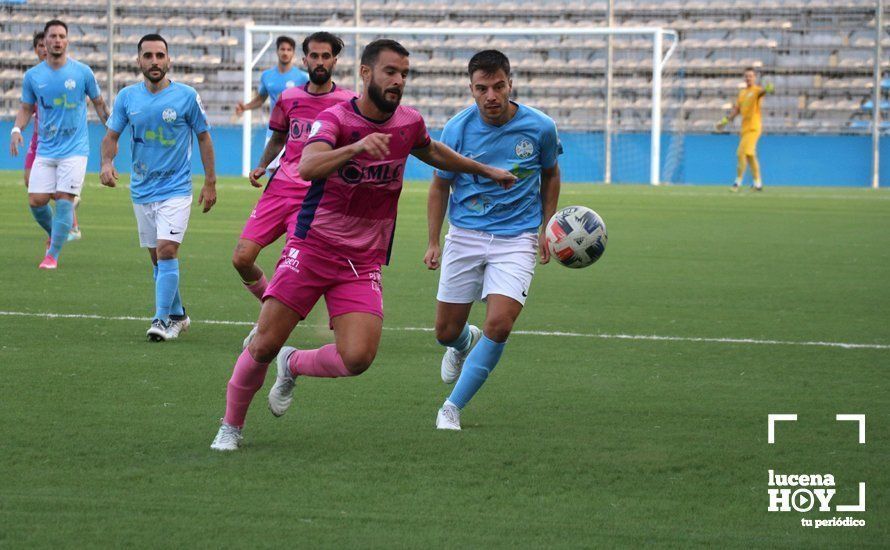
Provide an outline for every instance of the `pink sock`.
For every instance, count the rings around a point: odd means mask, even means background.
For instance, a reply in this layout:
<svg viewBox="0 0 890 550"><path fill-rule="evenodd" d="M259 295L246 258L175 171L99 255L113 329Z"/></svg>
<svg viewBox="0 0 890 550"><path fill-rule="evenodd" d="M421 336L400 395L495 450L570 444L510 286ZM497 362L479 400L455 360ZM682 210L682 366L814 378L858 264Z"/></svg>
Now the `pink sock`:
<svg viewBox="0 0 890 550"><path fill-rule="evenodd" d="M329 344L320 348L311 350L297 350L290 355L288 365L293 375L299 375L331 378L355 376L346 367L334 344Z"/></svg>
<svg viewBox="0 0 890 550"><path fill-rule="evenodd" d="M268 365L268 363L259 363L254 360L246 348L239 357L235 364L233 374L227 385L226 400L226 410L224 418L225 423L237 427L242 427L250 404L255 394L263 384Z"/></svg>
<svg viewBox="0 0 890 550"><path fill-rule="evenodd" d="M264 273L259 280L251 284L244 283L244 285L248 291L250 291L258 300L262 300L262 298L267 286L267 280Z"/></svg>

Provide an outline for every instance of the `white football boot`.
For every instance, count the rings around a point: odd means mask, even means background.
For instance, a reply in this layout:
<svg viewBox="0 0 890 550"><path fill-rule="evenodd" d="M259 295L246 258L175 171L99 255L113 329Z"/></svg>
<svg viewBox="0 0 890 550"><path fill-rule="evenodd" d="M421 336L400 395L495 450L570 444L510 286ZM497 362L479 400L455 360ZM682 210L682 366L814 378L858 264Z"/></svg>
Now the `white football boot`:
<svg viewBox="0 0 890 550"><path fill-rule="evenodd" d="M297 350L293 347L285 346L280 351L276 359L277 367L277 372L276 381L269 391L268 400L269 409L275 417L281 417L289 408L293 400L293 394L295 383L295 379L288 366L288 360L291 354Z"/></svg>
<svg viewBox="0 0 890 550"><path fill-rule="evenodd" d="M167 339L175 339L179 337L181 333L186 332L190 326L190 318L184 314L178 317L171 316L167 331Z"/></svg>
<svg viewBox="0 0 890 550"><path fill-rule="evenodd" d="M166 341L169 337L168 333L169 325L163 321L158 319L154 319L149 329L147 330L146 335L152 342L159 342Z"/></svg>
<svg viewBox="0 0 890 550"><path fill-rule="evenodd" d="M469 328L471 336L470 344L465 352L460 352L454 348L448 347L445 352L442 360L440 373L442 379L446 384L450 384L456 381L460 375L464 361L469 353L481 337L482 331L474 325L470 325Z"/></svg>
<svg viewBox="0 0 890 550"><path fill-rule="evenodd" d="M440 430L453 430L457 431L461 430L460 419L460 409L450 403L446 402L438 412L436 420L436 428Z"/></svg>
<svg viewBox="0 0 890 550"><path fill-rule="evenodd" d="M219 451L235 451L239 449L241 442L243 438L241 429L227 424L222 421L219 430L211 445L211 449Z"/></svg>
<svg viewBox="0 0 890 550"><path fill-rule="evenodd" d="M242 350L247 349L250 343L255 336L257 332L258 328L258 324L255 324L252 328L248 335L247 335L243 341Z"/></svg>

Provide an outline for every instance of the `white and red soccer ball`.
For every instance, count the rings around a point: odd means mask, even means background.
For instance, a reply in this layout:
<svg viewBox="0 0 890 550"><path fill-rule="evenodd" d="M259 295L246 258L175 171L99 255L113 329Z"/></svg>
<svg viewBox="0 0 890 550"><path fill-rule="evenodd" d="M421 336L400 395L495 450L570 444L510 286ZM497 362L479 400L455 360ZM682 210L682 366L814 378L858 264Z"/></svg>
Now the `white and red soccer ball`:
<svg viewBox="0 0 890 550"><path fill-rule="evenodd" d="M572 268L579 268L586 267L596 262L604 253L608 238L606 227L601 217L594 211L583 206L569 206L557 211L548 222L546 228L546 238L548 247L552 256L563 265Z"/></svg>

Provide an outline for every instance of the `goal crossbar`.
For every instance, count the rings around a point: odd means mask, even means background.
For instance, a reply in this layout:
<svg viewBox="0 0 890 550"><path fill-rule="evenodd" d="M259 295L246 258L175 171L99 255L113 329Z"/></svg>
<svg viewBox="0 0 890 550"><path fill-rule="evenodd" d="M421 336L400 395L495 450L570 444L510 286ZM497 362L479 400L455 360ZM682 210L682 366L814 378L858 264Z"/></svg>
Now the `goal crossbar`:
<svg viewBox="0 0 890 550"><path fill-rule="evenodd" d="M455 28L445 27L416 27L342 26L336 27L300 26L256 25L248 23L244 28L244 102L251 100L253 70L264 52L269 48L273 39L271 35L284 33L309 34L323 29L334 34L381 36L421 36L510 36L523 35L554 36L625 36L629 35L650 36L652 40L652 58L650 184L660 185L661 129L661 99L662 73L665 65L675 51L679 41L677 31L657 27L575 27L569 28L547 27L514 27L504 28L468 27ZM246 177L250 170L251 134L252 116L249 110L244 112L242 123L242 175ZM253 51L253 34L269 33L270 37L255 58ZM667 51L663 53L664 38L671 41Z"/></svg>

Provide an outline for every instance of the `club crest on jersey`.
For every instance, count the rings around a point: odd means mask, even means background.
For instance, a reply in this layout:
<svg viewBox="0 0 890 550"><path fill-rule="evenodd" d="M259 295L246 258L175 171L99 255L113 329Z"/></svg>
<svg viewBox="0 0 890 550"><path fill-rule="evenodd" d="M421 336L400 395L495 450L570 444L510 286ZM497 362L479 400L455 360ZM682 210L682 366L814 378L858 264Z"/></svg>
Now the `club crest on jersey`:
<svg viewBox="0 0 890 550"><path fill-rule="evenodd" d="M177 118L177 112L172 108L166 108L162 113L162 118L165 122L170 123L174 122Z"/></svg>
<svg viewBox="0 0 890 550"><path fill-rule="evenodd" d="M295 82L291 80L288 80L285 85L286 88L291 88L295 86Z"/></svg>
<svg viewBox="0 0 890 550"><path fill-rule="evenodd" d="M68 90L72 90L76 87L76 83L75 80L71 79L67 79L64 84L64 87Z"/></svg>
<svg viewBox="0 0 890 550"><path fill-rule="evenodd" d="M514 150L516 155L521 159L526 159L530 157L534 154L534 146L532 142L527 138L522 138L516 145Z"/></svg>
<svg viewBox="0 0 890 550"><path fill-rule="evenodd" d="M312 124L308 138L311 138L315 136L321 128L321 124L322 125L321 121L316 121Z"/></svg>

